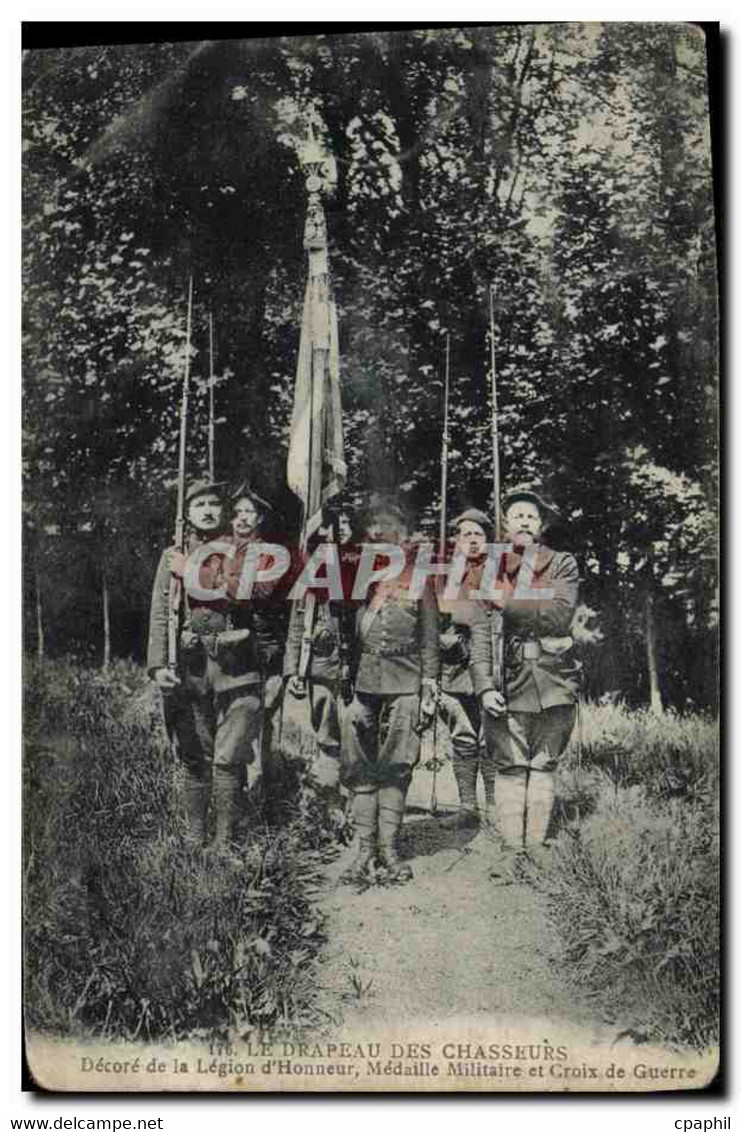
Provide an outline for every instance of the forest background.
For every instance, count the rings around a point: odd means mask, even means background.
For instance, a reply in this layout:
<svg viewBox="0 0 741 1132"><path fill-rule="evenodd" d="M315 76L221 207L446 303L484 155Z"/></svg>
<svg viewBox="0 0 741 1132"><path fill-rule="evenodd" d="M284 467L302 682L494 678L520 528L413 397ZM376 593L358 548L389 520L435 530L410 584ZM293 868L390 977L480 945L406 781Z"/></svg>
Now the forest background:
<svg viewBox="0 0 741 1132"><path fill-rule="evenodd" d="M399 491L418 513L421 530L434 531L439 510L443 353L448 332L451 344L451 435L449 508L492 504L488 296L493 285L504 483L538 480L562 508L553 543L576 552L583 576L583 600L598 613L603 639L590 647L586 692L660 706L714 708L717 694L717 275L704 36L691 24L499 24L492 27L31 50L24 57L24 612L27 650L106 664L113 656L143 657L153 568L174 524L178 418L189 274L196 290L189 468L206 469L210 313L216 326L217 477L246 477L275 504L289 534L298 528L297 504L285 486L285 464L306 265L302 241L307 193L297 155L311 113L334 163L333 185L325 200L340 339L349 500L372 490Z"/></svg>

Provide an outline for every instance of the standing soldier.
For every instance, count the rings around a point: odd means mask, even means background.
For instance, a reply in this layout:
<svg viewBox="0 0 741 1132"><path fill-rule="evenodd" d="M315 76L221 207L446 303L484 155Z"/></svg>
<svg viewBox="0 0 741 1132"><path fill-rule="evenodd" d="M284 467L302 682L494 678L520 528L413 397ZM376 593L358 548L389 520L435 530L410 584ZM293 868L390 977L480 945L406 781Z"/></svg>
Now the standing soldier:
<svg viewBox="0 0 741 1132"><path fill-rule="evenodd" d="M503 609L506 713L484 711L485 736L497 768L495 809L497 830L504 846L510 850L536 852L545 844L555 796L555 771L575 724L579 666L573 658L573 641L569 630L578 599L578 566L572 554L551 550L542 540L543 531L558 514L535 490L520 485L505 496L505 536L514 550L503 557L494 604ZM541 599L525 591L552 590L552 595ZM479 638L491 641L490 633Z"/></svg>
<svg viewBox="0 0 741 1132"><path fill-rule="evenodd" d="M454 522L456 533L455 554L465 557L466 565L457 596L451 600L439 596L441 620L440 653L442 667L440 713L450 732L453 751L453 768L460 804L457 814L440 822L461 829L475 827L478 823L477 800L477 777L480 770L484 786L488 813L493 815L495 770L493 761L488 757L481 726L479 696L494 686L489 679L486 663L477 662L471 648L472 628L483 607L469 594L479 589L487 557L487 544L493 541L493 526L487 515L478 509L470 508L459 515Z"/></svg>
<svg viewBox="0 0 741 1132"><path fill-rule="evenodd" d="M231 518L232 541L236 551L224 564L224 579L229 597L232 625L247 625L254 634L256 647L255 657L259 658L261 681L264 685L265 710L272 713L279 700L282 682L280 676L284 640L285 607L280 583L273 581L255 581L249 600L244 601L239 598L239 588L245 566L245 561L250 545L266 539L265 529L274 509L244 482L232 495ZM257 569L265 568L265 559L257 562Z"/></svg>
<svg viewBox="0 0 741 1132"><path fill-rule="evenodd" d="M306 625L306 601L295 601L291 611L283 665L283 672L288 692L300 700L308 696L311 724L320 754L311 767L311 777L317 786L336 794L340 776L340 730L338 700L340 696L348 703L351 698L349 643L345 600L330 599L327 588L319 587L314 594L313 625ZM319 541L337 548L339 566L343 566L342 547L338 545L339 517L325 512L325 525L318 530Z"/></svg>
<svg viewBox="0 0 741 1132"><path fill-rule="evenodd" d="M420 753L420 731L434 716L438 670L438 609L433 585L427 581L419 599L409 593L415 563L407 556L403 572L394 579L377 583L355 613L358 661L354 698L344 717L341 781L353 794L352 810L356 833L353 861L341 878L349 883L362 880L377 855L391 882L404 883L412 878L411 868L398 862L398 836L404 813L406 793ZM366 541L404 547L409 528L404 513L393 502L373 501L367 514Z"/></svg>
<svg viewBox="0 0 741 1132"><path fill-rule="evenodd" d="M245 481L231 494L231 537L226 540L234 545L234 552L224 563L222 579L229 598L229 626L238 638L246 630L250 635L230 662L244 666L244 682L258 689L260 704L259 726L253 741L254 758L246 759L241 768L241 781L248 786L248 766L254 772L253 785L259 782L263 795L273 769L271 764L274 717L282 696L281 664L285 632L285 601L280 582L254 580L249 599L240 598L240 587L250 546L267 539L266 529L274 517L273 508ZM258 570L265 569L269 562L265 556L260 556L256 564Z"/></svg>
<svg viewBox="0 0 741 1132"><path fill-rule="evenodd" d="M190 485L185 494L187 529L184 556L172 548L163 553L156 576L152 600L147 669L165 697L165 716L177 755L185 770L185 797L189 839L198 845L204 843L209 805L215 810L215 844L227 848L233 837L244 766L254 760L254 745L262 726L262 676L259 649L247 617L234 607L223 584L225 573L223 549L215 545L213 555L203 550L223 530L223 485L198 480ZM187 579L187 558L197 553L202 564L198 572L199 596L194 598L185 585L184 618L177 667L168 655L168 621L171 574ZM204 599L203 592L214 589L214 600Z"/></svg>

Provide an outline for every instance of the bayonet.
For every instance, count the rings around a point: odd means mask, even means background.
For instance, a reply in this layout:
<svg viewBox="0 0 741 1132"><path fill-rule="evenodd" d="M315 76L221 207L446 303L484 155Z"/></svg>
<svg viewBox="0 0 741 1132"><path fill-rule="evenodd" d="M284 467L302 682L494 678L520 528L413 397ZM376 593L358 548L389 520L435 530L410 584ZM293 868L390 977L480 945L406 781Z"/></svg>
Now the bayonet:
<svg viewBox="0 0 741 1132"><path fill-rule="evenodd" d="M498 408L496 373L495 298L495 288L492 283L489 288L489 318L491 398L491 423L493 490L495 517L495 537L497 542L501 543L503 539L503 524L501 508L501 491L499 449ZM504 674L504 654L503 619L501 611L491 608L491 628L493 675L496 690L503 693L505 685Z"/></svg>
<svg viewBox="0 0 741 1132"><path fill-rule="evenodd" d="M215 430L214 411L214 350L213 317L209 312L209 413L208 436L208 462L210 482L215 482L214 447Z"/></svg>
<svg viewBox="0 0 741 1132"><path fill-rule="evenodd" d="M183 382L180 413L179 452L178 467L177 502L174 544L177 551L184 554L185 546L185 480L187 425L189 390L193 288L193 279L191 275L189 280ZM178 666L180 635L183 611L183 580L171 573L168 625L168 666L175 672Z"/></svg>

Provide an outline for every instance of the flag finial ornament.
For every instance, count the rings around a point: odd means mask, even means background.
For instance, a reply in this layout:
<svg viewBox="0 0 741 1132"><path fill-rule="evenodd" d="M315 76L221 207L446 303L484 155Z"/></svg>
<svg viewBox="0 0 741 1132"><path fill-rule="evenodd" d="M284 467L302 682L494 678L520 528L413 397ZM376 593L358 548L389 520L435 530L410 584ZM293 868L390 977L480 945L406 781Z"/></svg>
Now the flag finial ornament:
<svg viewBox="0 0 741 1132"><path fill-rule="evenodd" d="M315 116L311 114L307 126L308 137L299 150L299 159L306 175L306 188L308 197L304 241L304 247L311 251L324 249L327 245L327 236L326 221L321 201L321 194L329 174L330 157L315 136L314 128Z"/></svg>

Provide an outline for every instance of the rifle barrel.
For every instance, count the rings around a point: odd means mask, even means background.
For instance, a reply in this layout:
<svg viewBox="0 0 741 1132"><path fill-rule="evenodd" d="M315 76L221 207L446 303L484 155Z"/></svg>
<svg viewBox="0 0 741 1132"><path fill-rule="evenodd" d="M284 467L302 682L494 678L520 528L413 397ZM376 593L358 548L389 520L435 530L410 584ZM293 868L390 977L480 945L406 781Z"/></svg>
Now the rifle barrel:
<svg viewBox="0 0 741 1132"><path fill-rule="evenodd" d="M175 524L175 545L178 550L183 551L185 542L185 477L190 358L193 292L193 279L191 274L189 281L185 354L184 363L183 388L181 401L178 472L177 509ZM170 585L168 625L168 664L173 671L177 669L178 661L179 638L182 615L182 581L171 573Z"/></svg>
<svg viewBox="0 0 741 1132"><path fill-rule="evenodd" d="M490 334L492 423L491 427L492 445L493 491L494 497L495 519L497 539L502 537L501 490L499 451L498 416L498 407L496 373L496 359L494 305L495 290L492 284L489 289L490 309Z"/></svg>
<svg viewBox="0 0 741 1132"><path fill-rule="evenodd" d="M215 429L214 424L214 350L213 317L209 312L209 416L208 439L209 475L212 484L215 479L214 448Z"/></svg>
<svg viewBox="0 0 741 1132"><path fill-rule="evenodd" d="M448 473L449 425L450 366L450 333L446 337L445 369L444 384L444 415L441 465L441 501L438 554L440 561L444 560L447 541L447 495Z"/></svg>
<svg viewBox="0 0 741 1132"><path fill-rule="evenodd" d="M186 334L182 399L181 400L179 450L178 475L178 488L175 542L179 549L183 550L184 524L186 448L190 369L190 357L193 293L193 279L192 274L189 279Z"/></svg>

